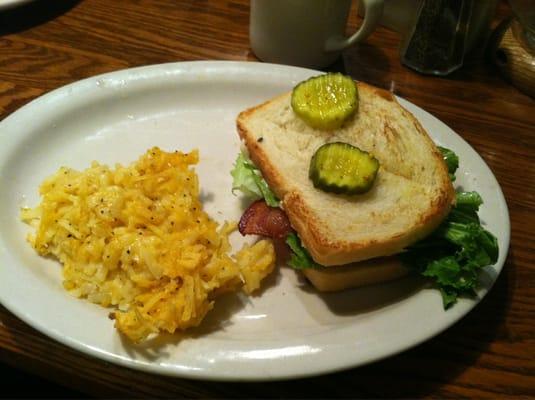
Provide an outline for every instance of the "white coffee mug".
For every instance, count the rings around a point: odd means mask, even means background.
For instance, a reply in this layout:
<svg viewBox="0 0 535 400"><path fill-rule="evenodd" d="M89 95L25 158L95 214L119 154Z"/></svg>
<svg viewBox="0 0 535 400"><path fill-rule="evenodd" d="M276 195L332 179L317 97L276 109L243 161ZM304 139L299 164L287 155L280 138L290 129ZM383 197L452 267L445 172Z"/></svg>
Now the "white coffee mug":
<svg viewBox="0 0 535 400"><path fill-rule="evenodd" d="M382 14L383 0L360 0L360 6L364 11L364 19L358 31L349 37L345 35L346 26L351 6L351 0L251 0L250 19L250 39L251 47L256 56L262 61L317 68L325 67L333 63L338 57L342 50L364 39L373 32L380 20Z"/></svg>

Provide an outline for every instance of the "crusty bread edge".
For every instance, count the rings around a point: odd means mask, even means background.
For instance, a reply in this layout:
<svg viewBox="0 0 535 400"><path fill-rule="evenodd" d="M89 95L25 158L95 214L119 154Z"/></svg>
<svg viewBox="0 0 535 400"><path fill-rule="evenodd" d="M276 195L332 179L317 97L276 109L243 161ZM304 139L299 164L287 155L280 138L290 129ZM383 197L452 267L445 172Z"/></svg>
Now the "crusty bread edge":
<svg viewBox="0 0 535 400"><path fill-rule="evenodd" d="M382 257L342 266L327 268L315 269L311 268L301 270L311 284L318 290L322 292L330 292L337 291L380 283L399 279L405 276L409 273L409 269L402 265L401 261L395 255L390 257Z"/></svg>
<svg viewBox="0 0 535 400"><path fill-rule="evenodd" d="M442 190L428 211L413 228L411 232L407 232L402 235L395 235L382 239L356 243L334 243L322 235L319 223L311 214L304 203L299 193L293 192L286 192L283 187L283 179L279 174L276 166L271 164L262 147L254 138L253 134L248 132L245 121L251 114L289 94L285 93L261 104L241 112L237 119L237 132L248 150L250 158L261 170L264 178L270 187L280 199L294 229L298 232L300 239L315 261L324 266L336 266L369 259L381 256L387 256L401 252L404 248L422 239L435 230L448 214L455 199L455 193L449 177L447 167L440 152L433 141L412 113L405 109L390 92L359 82L359 90L371 90L377 95L389 101L394 101L411 121L422 137L427 142L441 168L439 179Z"/></svg>
<svg viewBox="0 0 535 400"><path fill-rule="evenodd" d="M259 109L264 107L275 101L288 95L288 92L281 95L256 106L241 112L240 113L237 118L237 130L239 135L248 151L250 158L257 167L262 171L262 175L271 189L279 199L284 199L286 192L282 190L283 183L283 179L279 174L276 167L271 164L262 147L249 133L244 121L252 114Z"/></svg>

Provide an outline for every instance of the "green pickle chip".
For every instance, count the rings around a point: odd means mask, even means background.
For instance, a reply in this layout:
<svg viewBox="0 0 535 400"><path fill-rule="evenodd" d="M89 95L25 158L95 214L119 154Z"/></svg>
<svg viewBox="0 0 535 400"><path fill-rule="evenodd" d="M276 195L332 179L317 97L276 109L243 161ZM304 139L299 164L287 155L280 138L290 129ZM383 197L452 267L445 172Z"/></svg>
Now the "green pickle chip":
<svg viewBox="0 0 535 400"><path fill-rule="evenodd" d="M328 130L332 130L340 128L350 117L354 115L358 108L358 91L357 86L353 79L340 73L328 73L326 74L314 77L300 83L293 90L291 100L291 105L295 113L310 126L317 129Z"/></svg>
<svg viewBox="0 0 535 400"><path fill-rule="evenodd" d="M339 194L361 194L366 192L371 189L375 180L379 167L379 161L369 153L347 143L340 142L326 143L317 149L311 160L309 170L309 177L312 181L315 187L327 192L331 192Z"/></svg>

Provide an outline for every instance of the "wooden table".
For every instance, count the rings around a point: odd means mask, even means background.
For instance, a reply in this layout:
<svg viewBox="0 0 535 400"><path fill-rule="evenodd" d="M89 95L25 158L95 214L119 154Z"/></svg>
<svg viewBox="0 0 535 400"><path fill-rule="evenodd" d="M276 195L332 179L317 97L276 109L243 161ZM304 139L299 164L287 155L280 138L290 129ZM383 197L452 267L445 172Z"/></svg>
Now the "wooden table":
<svg viewBox="0 0 535 400"><path fill-rule="evenodd" d="M80 354L40 334L0 306L0 359L6 371L21 370L40 378L25 377L17 393L23 395L34 382L41 382L39 387L55 388L54 395L77 393L81 395L109 397L129 396L216 397L479 397L492 398L514 396L535 397L535 175L535 102L504 81L490 62L469 65L446 79L421 76L400 65L398 54L399 37L389 30L379 29L364 43L347 51L333 68L344 70L355 78L388 89L432 113L465 138L481 155L492 169L503 189L509 206L512 228L512 240L506 264L493 289L477 308L454 326L433 339L411 350L374 364L330 375L299 380L269 383L228 383L193 381L152 375L120 367ZM68 83L97 74L141 65L188 60L256 60L248 46L248 24L249 8L247 0L113 0L45 0L32 2L13 10L0 12L0 120L35 98ZM501 18L510 11L503 2L498 9ZM43 385L42 377L60 386ZM358 20L352 16L351 27ZM33 396L47 396L38 392Z"/></svg>

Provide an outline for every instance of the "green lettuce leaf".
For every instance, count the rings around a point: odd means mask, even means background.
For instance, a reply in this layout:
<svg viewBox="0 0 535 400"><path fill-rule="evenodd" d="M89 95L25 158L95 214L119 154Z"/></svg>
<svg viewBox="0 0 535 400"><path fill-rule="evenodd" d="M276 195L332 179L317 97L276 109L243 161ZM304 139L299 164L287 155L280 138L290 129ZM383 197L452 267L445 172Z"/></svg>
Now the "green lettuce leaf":
<svg viewBox="0 0 535 400"><path fill-rule="evenodd" d="M456 203L443 223L429 236L423 240L412 245L401 255L402 263L426 277L432 279L442 294L443 303L445 310L456 303L459 296L473 296L478 282L478 276L481 269L496 262L499 255L498 243L496 237L482 227L478 214L479 208L483 202L481 196L476 192L456 192ZM455 180L455 173L459 165L459 157L451 150L443 147L439 147L446 163L451 181Z"/></svg>
<svg viewBox="0 0 535 400"><path fill-rule="evenodd" d="M496 262L499 255L497 239L480 224L477 211L482 203L481 197L475 192L458 192L456 204L442 225L425 239L409 247L401 256L402 262L422 275L432 279L441 292L445 309L455 304L459 296L473 296L478 282L478 276L481 269Z"/></svg>
<svg viewBox="0 0 535 400"><path fill-rule="evenodd" d="M260 171L258 170L253 174L253 178L257 187L258 187L260 191L262 196L266 202L268 206L273 207L279 207L280 202L273 192L272 192L267 183L261 175Z"/></svg>
<svg viewBox="0 0 535 400"><path fill-rule="evenodd" d="M248 159L246 155L241 152L238 156L231 172L233 179L232 192L239 191L243 193L244 195L255 198L263 198L270 207L279 207L279 201L264 179L259 169Z"/></svg>
<svg viewBox="0 0 535 400"><path fill-rule="evenodd" d="M445 162L448 168L448 172L451 180L455 182L455 173L458 168L459 164L459 159L457 155L451 150L444 147L438 146L438 148L441 152L443 156Z"/></svg>
<svg viewBox="0 0 535 400"><path fill-rule="evenodd" d="M483 201L480 195L476 192L472 191L473 192L460 192L456 193L456 207L467 208L477 212L479 210L479 206L483 204Z"/></svg>
<svg viewBox="0 0 535 400"><path fill-rule="evenodd" d="M306 249L303 247L299 238L296 233L291 233L286 237L286 242L292 251L291 257L288 263L291 267L295 269L318 268L323 268L321 265L316 263L312 258Z"/></svg>
<svg viewBox="0 0 535 400"><path fill-rule="evenodd" d="M262 197L262 194L255 181L255 168L244 155L240 152L230 173L233 178L232 188L232 192L239 191L243 193L244 195L256 198Z"/></svg>

